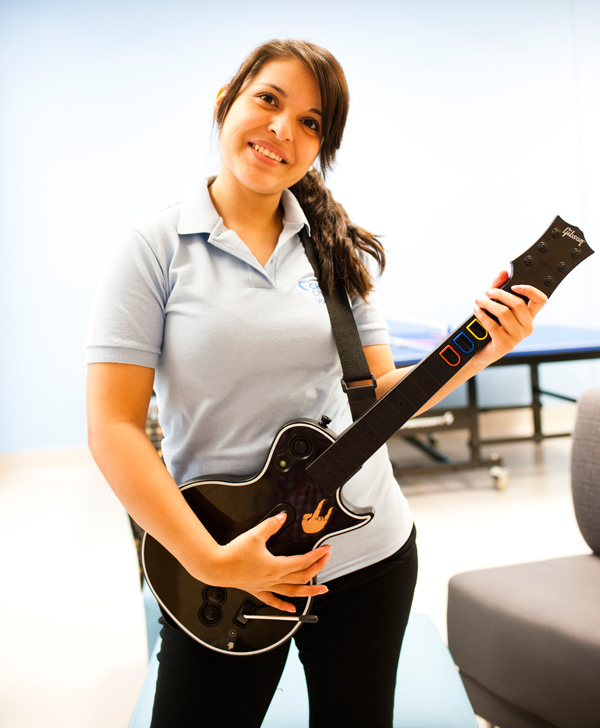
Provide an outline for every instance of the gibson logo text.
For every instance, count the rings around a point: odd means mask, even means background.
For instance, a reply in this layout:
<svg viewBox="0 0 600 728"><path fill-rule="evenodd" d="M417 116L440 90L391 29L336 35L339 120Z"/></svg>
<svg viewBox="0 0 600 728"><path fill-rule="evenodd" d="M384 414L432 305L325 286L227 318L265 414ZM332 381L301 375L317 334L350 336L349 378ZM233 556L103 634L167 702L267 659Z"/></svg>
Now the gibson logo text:
<svg viewBox="0 0 600 728"><path fill-rule="evenodd" d="M567 236L577 241L581 244L582 244L586 241L584 239L579 237L575 235L573 230L569 227L567 227L563 232L563 237Z"/></svg>

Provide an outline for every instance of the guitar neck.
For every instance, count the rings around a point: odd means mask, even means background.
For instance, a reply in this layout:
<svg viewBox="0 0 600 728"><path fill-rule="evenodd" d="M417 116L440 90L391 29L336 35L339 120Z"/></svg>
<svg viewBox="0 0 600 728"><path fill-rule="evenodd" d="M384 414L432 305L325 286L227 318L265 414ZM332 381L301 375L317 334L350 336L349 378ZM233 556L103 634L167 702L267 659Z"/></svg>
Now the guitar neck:
<svg viewBox="0 0 600 728"><path fill-rule="evenodd" d="M306 472L314 479L325 493L330 494L345 484L383 444L414 415L466 364L490 341L489 333L475 316L471 316L404 378L377 401L374 405L339 436L337 440L308 467ZM557 216L552 224L537 242L518 258L512 261L512 276L501 288L508 291L515 285L531 285L543 291L549 297L574 267L593 253L579 228L567 224Z"/></svg>
<svg viewBox="0 0 600 728"><path fill-rule="evenodd" d="M307 472L325 492L332 493L350 479L375 452L399 429L412 417L478 352L491 340L488 332L476 317L470 317L402 380L392 388L352 425L318 458L307 468Z"/></svg>

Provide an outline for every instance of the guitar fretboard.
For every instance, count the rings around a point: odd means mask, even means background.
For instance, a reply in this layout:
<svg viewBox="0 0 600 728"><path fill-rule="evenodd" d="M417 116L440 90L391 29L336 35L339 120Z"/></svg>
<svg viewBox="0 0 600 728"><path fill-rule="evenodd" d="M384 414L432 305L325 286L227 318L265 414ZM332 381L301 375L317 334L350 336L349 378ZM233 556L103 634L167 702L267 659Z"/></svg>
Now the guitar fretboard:
<svg viewBox="0 0 600 728"><path fill-rule="evenodd" d="M318 458L307 469L307 473L327 492L334 492L358 471L362 465L398 430L490 340L489 334L476 317L471 317L460 326L435 350L430 354L401 381L390 390L349 428Z"/></svg>

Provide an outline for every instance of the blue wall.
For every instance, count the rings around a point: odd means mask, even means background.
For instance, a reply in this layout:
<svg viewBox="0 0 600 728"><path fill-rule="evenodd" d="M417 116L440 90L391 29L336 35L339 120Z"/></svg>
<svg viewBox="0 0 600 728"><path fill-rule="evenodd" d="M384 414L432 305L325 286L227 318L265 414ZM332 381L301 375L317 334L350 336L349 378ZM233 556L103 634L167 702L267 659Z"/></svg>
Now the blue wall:
<svg viewBox="0 0 600 728"><path fill-rule="evenodd" d="M218 90L250 49L270 37L301 37L321 43L337 55L348 75L352 96L351 114L344 147L329 184L357 222L383 235L391 262L381 285L388 315L436 318L458 325L494 274L540 235L556 214L581 227L593 247L600 247L599 170L600 4L597 0L463 0L304 2L300 3L113 0L91 3L84 0L5 0L0 6L0 72L1 104L0 227L3 305L1 309L0 452L84 446L86 441L84 341L90 303L97 276L119 227L135 217L183 198L202 175L217 170L218 159L211 133L212 104ZM598 264L594 258L562 285L544 315L544 322L599 326ZM572 378L571 389L600 383L597 366L584 363Z"/></svg>

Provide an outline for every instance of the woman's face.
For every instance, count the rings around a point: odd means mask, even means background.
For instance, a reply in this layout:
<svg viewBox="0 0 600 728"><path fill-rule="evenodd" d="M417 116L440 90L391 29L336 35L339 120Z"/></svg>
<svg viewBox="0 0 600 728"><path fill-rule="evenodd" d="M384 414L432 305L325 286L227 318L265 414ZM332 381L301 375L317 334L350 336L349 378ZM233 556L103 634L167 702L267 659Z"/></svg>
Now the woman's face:
<svg viewBox="0 0 600 728"><path fill-rule="evenodd" d="M233 103L222 125L219 138L222 160L221 174L232 175L246 187L259 194L279 194L302 178L313 163L319 152L321 141L321 98L318 82L310 70L298 59L267 62L255 77L246 83Z"/></svg>

